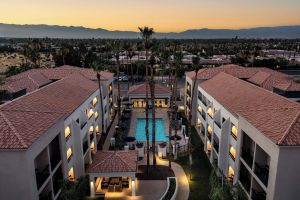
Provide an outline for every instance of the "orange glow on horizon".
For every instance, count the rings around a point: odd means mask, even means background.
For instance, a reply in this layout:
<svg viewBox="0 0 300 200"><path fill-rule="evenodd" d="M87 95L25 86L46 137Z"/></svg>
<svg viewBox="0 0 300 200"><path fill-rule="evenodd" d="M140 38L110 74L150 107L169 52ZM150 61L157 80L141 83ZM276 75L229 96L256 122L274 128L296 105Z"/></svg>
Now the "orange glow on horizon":
<svg viewBox="0 0 300 200"><path fill-rule="evenodd" d="M54 0L50 1L42 0L12 0L8 1L1 1L0 23L23 24L43 24L73 26L82 26L90 28L102 28L110 30L121 30L138 31L138 26L148 26L153 27L156 32L177 32L189 29L198 29L202 28L219 29L227 28L234 29L264 26L295 25L299 25L300 19L298 12L300 5L300 1L296 0L288 0L284 1L274 0L266 0L262 2L258 0L246 1L230 0L226 1L190 0L183 1L175 0L154 0L150 1L144 0L112 0L108 1L94 0L78 1L80 0Z"/></svg>

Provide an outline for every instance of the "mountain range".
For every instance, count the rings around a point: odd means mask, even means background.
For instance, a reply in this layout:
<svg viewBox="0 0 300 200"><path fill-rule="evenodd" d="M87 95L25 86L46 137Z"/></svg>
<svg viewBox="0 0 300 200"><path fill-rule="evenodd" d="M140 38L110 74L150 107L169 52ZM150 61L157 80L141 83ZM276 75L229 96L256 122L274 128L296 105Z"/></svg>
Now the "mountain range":
<svg viewBox="0 0 300 200"><path fill-rule="evenodd" d="M4 38L43 38L47 37L52 38L72 38L85 39L92 38L115 39L134 39L140 37L139 32L127 31L112 31L99 28L95 29L78 26L69 26L47 25L42 24L40 25L27 25L8 24L0 23L0 37ZM206 29L208 28L187 30L182 32L158 32L154 34L154 38L185 39L216 39L223 38L225 39L238 37L239 38L282 38L291 39L300 38L300 25L293 26L260 27L243 29Z"/></svg>

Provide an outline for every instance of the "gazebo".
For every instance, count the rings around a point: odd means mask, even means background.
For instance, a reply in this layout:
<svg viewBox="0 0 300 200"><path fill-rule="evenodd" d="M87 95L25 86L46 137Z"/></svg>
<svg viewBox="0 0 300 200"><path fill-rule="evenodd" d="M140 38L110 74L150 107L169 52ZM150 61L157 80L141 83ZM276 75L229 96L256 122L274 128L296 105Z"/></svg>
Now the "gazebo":
<svg viewBox="0 0 300 200"><path fill-rule="evenodd" d="M131 195L135 197L135 178L137 170L137 152L132 150L128 151L100 151L95 154L92 163L89 167L87 171L89 176L90 184L90 193L92 197L98 194L102 194L107 192L111 193L116 192L122 192L122 190L126 188L131 189Z"/></svg>

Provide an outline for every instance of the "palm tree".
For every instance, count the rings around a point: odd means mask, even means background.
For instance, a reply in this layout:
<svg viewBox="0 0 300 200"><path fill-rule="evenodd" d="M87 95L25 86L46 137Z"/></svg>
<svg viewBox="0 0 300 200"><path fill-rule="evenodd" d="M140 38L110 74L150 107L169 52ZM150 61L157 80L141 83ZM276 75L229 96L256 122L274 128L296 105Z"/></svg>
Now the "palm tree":
<svg viewBox="0 0 300 200"><path fill-rule="evenodd" d="M182 61L183 56L181 52L176 52L175 50L174 56L175 68L175 72L174 76L173 85L172 83L174 93L173 96L173 100L174 104L173 111L175 113L177 113L177 108L175 104L177 97L177 80L179 68L181 67ZM177 140L177 123L178 123L177 119L177 115L175 115L176 118L175 123L176 121L175 130L175 144L176 146ZM175 146L175 159L177 159L177 147Z"/></svg>
<svg viewBox="0 0 300 200"><path fill-rule="evenodd" d="M103 137L105 133L104 130L104 117L103 102L102 94L101 83L101 73L100 75L99 71L97 71L97 76L99 91L100 95L100 99L101 115L101 137ZM103 143L101 142L101 150L102 148ZM103 140L99 140L101 141Z"/></svg>
<svg viewBox="0 0 300 200"><path fill-rule="evenodd" d="M113 45L113 51L115 55L116 63L117 82L117 105L118 109L117 110L118 118L117 126L118 124L118 129L116 131L116 139L119 140L120 138L120 131L121 113L121 102L120 87L120 83L119 79L120 75L120 59L119 61L121 45L120 44L118 41L115 41Z"/></svg>
<svg viewBox="0 0 300 200"><path fill-rule="evenodd" d="M193 105L195 89L196 84L197 80L198 73L200 69L199 63L200 61L200 57L199 59L198 55L195 57L193 57L193 66L195 73L194 79L193 82L192 90L191 95L192 93L191 99L192 105ZM190 166L192 165L192 161L191 144L191 131L192 115L190 110L188 113L188 121L189 119L188 128L189 135L188 146L189 158Z"/></svg>
<svg viewBox="0 0 300 200"><path fill-rule="evenodd" d="M148 51L150 47L150 39L153 33L154 33L153 28L145 27L144 28L138 27L143 40L144 48L146 52L146 80L145 84L146 88L146 105L145 109L146 113L146 124L145 129L147 141L147 174L149 170L150 159L149 161L149 137L148 120L148 82ZM153 156L155 156L154 154Z"/></svg>
<svg viewBox="0 0 300 200"><path fill-rule="evenodd" d="M131 72L131 85L135 84L134 83L133 74L132 56L133 58L134 54L134 51L133 53L132 49L130 49L128 54L130 62Z"/></svg>
<svg viewBox="0 0 300 200"><path fill-rule="evenodd" d="M154 74L154 70L155 58L153 54L153 52L150 58L151 74L150 83L149 81L150 91L151 100L152 110L152 148L153 160L153 164L154 168L156 165L155 147L155 143L156 139L155 140L156 135L155 124L155 89Z"/></svg>
<svg viewBox="0 0 300 200"><path fill-rule="evenodd" d="M129 43L125 43L124 45L124 49L126 54L126 70L127 76L129 76L129 72L128 68L129 62L129 53L131 50L130 44ZM127 82L127 90L129 90L129 79Z"/></svg>

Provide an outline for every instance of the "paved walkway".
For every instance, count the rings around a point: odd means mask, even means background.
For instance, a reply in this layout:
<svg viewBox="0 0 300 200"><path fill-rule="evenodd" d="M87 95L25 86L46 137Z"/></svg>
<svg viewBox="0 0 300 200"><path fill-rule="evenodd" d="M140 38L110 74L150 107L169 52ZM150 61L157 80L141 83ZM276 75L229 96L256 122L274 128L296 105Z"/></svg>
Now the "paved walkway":
<svg viewBox="0 0 300 200"><path fill-rule="evenodd" d="M174 173L177 178L178 182L178 191L177 195L176 200L188 200L190 191L188 179L182 167L178 164L174 162L172 162L171 165L171 167ZM161 159L157 157L157 165L161 165L168 166L168 161L164 160ZM146 154L144 158L144 159L137 164L139 165L146 165ZM150 165L152 161L152 154L150 154Z"/></svg>
<svg viewBox="0 0 300 200"><path fill-rule="evenodd" d="M117 124L118 118L118 114L116 114L116 115L113 122L112 121L112 125L109 131L103 146L103 150L109 150L110 142L110 138L112 138L115 132L115 127Z"/></svg>

